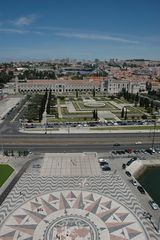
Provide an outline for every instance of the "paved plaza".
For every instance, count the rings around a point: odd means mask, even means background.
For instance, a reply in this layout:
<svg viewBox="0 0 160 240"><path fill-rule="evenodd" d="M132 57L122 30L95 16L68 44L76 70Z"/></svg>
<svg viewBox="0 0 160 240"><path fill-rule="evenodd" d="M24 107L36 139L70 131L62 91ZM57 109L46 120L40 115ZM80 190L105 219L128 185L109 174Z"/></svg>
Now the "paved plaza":
<svg viewBox="0 0 160 240"><path fill-rule="evenodd" d="M99 165L96 153L72 153L50 154L44 154L44 160L36 161L32 163L27 171L23 175L3 203L0 210L0 218L1 222L0 233L0 240L54 240L58 239L65 240L104 240L108 239L113 240L124 240L131 239L135 240L154 239L159 239L159 235L154 230L151 224L143 215L144 210L131 191L121 177L117 172L102 172Z"/></svg>
<svg viewBox="0 0 160 240"><path fill-rule="evenodd" d="M63 154L55 153L54 155L51 153L47 153L46 155L45 153L44 161L41 170L41 176L46 176L50 177L55 176L62 176L60 177L67 176L89 176L100 175L101 171L98 164L97 163L97 158L96 153L90 154L85 153L83 154Z"/></svg>
<svg viewBox="0 0 160 240"><path fill-rule="evenodd" d="M15 104L18 104L20 102L21 98L19 97L16 97L12 98L8 98L1 100L0 105L0 122L1 124L2 120L9 111L17 105Z"/></svg>

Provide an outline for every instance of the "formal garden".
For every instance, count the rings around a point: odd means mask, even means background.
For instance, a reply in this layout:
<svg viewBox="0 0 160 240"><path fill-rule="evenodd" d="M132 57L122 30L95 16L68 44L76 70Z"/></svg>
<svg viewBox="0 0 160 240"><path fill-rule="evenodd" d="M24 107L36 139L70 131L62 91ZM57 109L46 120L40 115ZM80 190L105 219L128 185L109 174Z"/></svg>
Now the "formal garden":
<svg viewBox="0 0 160 240"><path fill-rule="evenodd" d="M125 93L118 94L117 96L107 96L88 94L77 95L77 94L70 96L56 96L50 91L45 90L45 93L37 93L30 96L24 115L23 119L27 122L36 123L41 123L43 116L44 111L46 110L47 122L60 122L93 121L101 120L104 121L114 120L118 121L125 120L131 121L145 119L155 119L154 110L155 112L157 107L153 108L152 103L146 98L139 97L138 94L130 94L130 96Z"/></svg>

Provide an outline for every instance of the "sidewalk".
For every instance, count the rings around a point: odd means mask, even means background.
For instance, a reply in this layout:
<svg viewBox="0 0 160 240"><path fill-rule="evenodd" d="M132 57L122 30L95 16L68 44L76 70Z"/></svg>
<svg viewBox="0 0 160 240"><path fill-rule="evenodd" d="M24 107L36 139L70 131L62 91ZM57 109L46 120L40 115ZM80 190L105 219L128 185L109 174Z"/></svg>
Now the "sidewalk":
<svg viewBox="0 0 160 240"><path fill-rule="evenodd" d="M149 130L151 129L145 130L112 130L96 129L96 130L86 127L67 127L65 128L57 128L53 129L47 128L36 128L19 129L19 132L26 133L34 133L41 134L47 132L45 133L52 134L68 134L72 133L74 134L87 133L91 134L98 133L146 133L153 134L153 131ZM159 134L160 130L156 130L156 134L158 132Z"/></svg>

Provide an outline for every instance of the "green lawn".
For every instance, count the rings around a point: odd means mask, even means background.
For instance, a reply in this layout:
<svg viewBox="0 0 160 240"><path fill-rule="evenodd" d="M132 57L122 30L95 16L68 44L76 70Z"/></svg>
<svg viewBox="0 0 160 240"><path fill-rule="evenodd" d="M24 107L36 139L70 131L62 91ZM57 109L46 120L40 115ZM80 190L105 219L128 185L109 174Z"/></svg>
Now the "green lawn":
<svg viewBox="0 0 160 240"><path fill-rule="evenodd" d="M14 170L12 167L6 164L0 164L0 188L6 180L7 180Z"/></svg>

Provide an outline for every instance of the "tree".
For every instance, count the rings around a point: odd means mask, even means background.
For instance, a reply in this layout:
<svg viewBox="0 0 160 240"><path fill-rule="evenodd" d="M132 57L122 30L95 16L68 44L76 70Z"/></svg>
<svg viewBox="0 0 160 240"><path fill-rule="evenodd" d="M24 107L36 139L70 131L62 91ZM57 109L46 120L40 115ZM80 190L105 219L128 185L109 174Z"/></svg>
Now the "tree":
<svg viewBox="0 0 160 240"><path fill-rule="evenodd" d="M147 80L146 85L146 90L149 92L151 92L152 88L152 86L151 82L148 82Z"/></svg>
<svg viewBox="0 0 160 240"><path fill-rule="evenodd" d="M93 97L95 97L95 88L94 86L92 93L93 93Z"/></svg>
<svg viewBox="0 0 160 240"><path fill-rule="evenodd" d="M127 115L127 109L126 107L124 119L127 120L128 116Z"/></svg>
<svg viewBox="0 0 160 240"><path fill-rule="evenodd" d="M76 98L78 98L78 90L76 88Z"/></svg>
<svg viewBox="0 0 160 240"><path fill-rule="evenodd" d="M145 98L144 101L144 106L147 110L149 108L150 104L150 100L147 98Z"/></svg>
<svg viewBox="0 0 160 240"><path fill-rule="evenodd" d="M98 113L96 108L95 115L95 121L99 120L98 119Z"/></svg>
<svg viewBox="0 0 160 240"><path fill-rule="evenodd" d="M145 114L143 114L141 118L144 120L147 119L147 115Z"/></svg>
<svg viewBox="0 0 160 240"><path fill-rule="evenodd" d="M140 97L139 107L140 105L140 107L144 107L144 97Z"/></svg>
<svg viewBox="0 0 160 240"><path fill-rule="evenodd" d="M124 106L121 111L121 118L124 118Z"/></svg>
<svg viewBox="0 0 160 240"><path fill-rule="evenodd" d="M47 108L46 110L48 115L49 113L50 115L50 107L52 95L52 92L50 88L48 99Z"/></svg>
<svg viewBox="0 0 160 240"><path fill-rule="evenodd" d="M138 91L135 97L135 107L137 107L139 100L139 96Z"/></svg>
<svg viewBox="0 0 160 240"><path fill-rule="evenodd" d="M98 114L97 109L95 110L93 110L93 117L95 120L96 122L98 119Z"/></svg>

